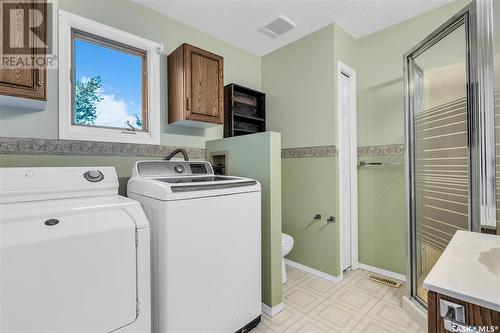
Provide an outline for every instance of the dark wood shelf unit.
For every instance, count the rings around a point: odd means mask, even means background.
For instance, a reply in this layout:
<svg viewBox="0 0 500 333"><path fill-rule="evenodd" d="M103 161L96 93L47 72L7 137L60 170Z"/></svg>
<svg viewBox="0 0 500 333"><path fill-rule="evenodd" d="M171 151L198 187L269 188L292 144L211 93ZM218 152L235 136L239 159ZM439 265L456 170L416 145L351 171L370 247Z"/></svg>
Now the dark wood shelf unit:
<svg viewBox="0 0 500 333"><path fill-rule="evenodd" d="M235 118L240 118L245 119L251 121L264 122L267 121L263 118L254 117L250 116L243 115L236 113L233 114Z"/></svg>
<svg viewBox="0 0 500 333"><path fill-rule="evenodd" d="M234 132L239 132L247 134L250 134L257 133L257 132L250 130L242 129L234 128Z"/></svg>
<svg viewBox="0 0 500 333"><path fill-rule="evenodd" d="M235 102L239 103L256 107L257 106L257 102L255 100L242 96L235 96L234 99Z"/></svg>
<svg viewBox="0 0 500 333"><path fill-rule="evenodd" d="M229 137L257 133L266 131L266 121L265 98L265 94L261 92L233 83L225 86L224 89L224 137Z"/></svg>

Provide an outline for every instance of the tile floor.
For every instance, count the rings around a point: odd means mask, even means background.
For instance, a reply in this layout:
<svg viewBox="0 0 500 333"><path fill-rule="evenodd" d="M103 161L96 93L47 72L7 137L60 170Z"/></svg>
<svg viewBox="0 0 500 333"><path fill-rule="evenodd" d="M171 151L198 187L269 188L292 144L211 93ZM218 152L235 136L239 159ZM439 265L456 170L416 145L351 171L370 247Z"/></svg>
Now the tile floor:
<svg viewBox="0 0 500 333"><path fill-rule="evenodd" d="M360 269L345 273L343 281L339 284L335 284L297 269L287 266L288 281L283 290L285 309L273 318L263 314L261 323L251 333L279 333L286 332L309 333L330 332L334 333L353 332L382 333L423 333L419 326L409 318L401 307L401 298L404 293L405 286L394 288L363 278L368 272Z"/></svg>

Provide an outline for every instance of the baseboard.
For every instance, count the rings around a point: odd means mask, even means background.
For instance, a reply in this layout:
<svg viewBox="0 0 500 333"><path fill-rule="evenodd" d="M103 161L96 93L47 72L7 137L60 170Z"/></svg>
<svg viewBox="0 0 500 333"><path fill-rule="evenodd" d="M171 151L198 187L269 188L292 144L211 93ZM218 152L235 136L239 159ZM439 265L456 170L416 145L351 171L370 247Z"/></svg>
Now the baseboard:
<svg viewBox="0 0 500 333"><path fill-rule="evenodd" d="M360 269L363 269L377 274L384 275L388 277L396 279L401 281L406 282L406 276L402 274L393 272L368 265L360 263L358 265Z"/></svg>
<svg viewBox="0 0 500 333"><path fill-rule="evenodd" d="M323 272L318 270L301 264L288 259L285 259L285 263L290 266L309 273L316 276L331 282L336 283L340 283L342 279L341 277L334 276Z"/></svg>
<svg viewBox="0 0 500 333"><path fill-rule="evenodd" d="M262 304L262 312L271 317L273 317L285 309L284 303L283 302L273 307L272 308L267 305L263 303Z"/></svg>
<svg viewBox="0 0 500 333"><path fill-rule="evenodd" d="M413 319L424 331L425 332L427 332L427 312L423 307L419 306L418 306L411 300L406 296L403 296L402 301L402 306L403 310L407 313L409 317Z"/></svg>

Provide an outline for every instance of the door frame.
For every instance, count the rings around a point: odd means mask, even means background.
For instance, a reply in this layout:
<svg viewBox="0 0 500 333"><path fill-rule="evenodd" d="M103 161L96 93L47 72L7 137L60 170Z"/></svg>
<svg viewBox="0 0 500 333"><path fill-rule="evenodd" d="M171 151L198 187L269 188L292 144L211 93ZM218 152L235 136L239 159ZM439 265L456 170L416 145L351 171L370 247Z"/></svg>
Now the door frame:
<svg viewBox="0 0 500 333"><path fill-rule="evenodd" d="M467 108L467 128L468 132L467 145L469 163L468 168L469 177L473 178L472 157L471 151L473 148L472 138L474 137L471 126L472 109L471 100L473 98L471 76L469 71L471 58L470 45L471 38L469 6L452 17L435 30L428 36L404 55L405 95L405 168L406 202L407 228L407 265L406 269L407 281L407 297L420 307L427 308L426 302L417 295L417 272L416 257L418 253L416 238L416 209L415 204L416 196L414 183L415 183L415 173L414 117L415 113L413 101L415 95L414 76L413 74L415 65L413 59L421 54L433 46L461 26L465 27L466 58L467 84L466 90ZM468 186L469 196L469 211L469 230L471 230L471 223L474 210L473 203L471 199L474 195L474 189L471 181Z"/></svg>
<svg viewBox="0 0 500 333"><path fill-rule="evenodd" d="M359 268L358 255L358 198L357 175L357 126L356 103L356 71L340 61L337 61L337 121L338 135L339 177L341 170L341 166L347 163L351 179L350 188L348 189L349 195L349 200L344 200L341 194L343 190L342 184L339 180L339 250L340 258L339 262L340 276L342 276L343 258L342 248L345 241L343 238L344 227L347 220L350 226L350 250L351 269L355 270ZM347 76L349 80L349 129L348 133L342 126L341 117L341 103L340 99L341 91L341 87L340 83L341 75ZM350 207L351 214L350 219L346 216L346 207ZM349 149L349 156L345 156L346 148ZM349 140L348 148L346 141L347 135Z"/></svg>

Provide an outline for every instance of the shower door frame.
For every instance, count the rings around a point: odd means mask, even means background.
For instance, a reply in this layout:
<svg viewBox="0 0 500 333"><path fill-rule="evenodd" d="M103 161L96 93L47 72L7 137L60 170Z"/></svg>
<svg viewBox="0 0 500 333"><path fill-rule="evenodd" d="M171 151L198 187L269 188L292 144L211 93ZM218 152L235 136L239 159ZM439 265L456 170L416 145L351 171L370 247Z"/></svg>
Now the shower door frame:
<svg viewBox="0 0 500 333"><path fill-rule="evenodd" d="M467 85L467 115L469 195L468 217L469 231L481 231L481 225L496 225L496 219L494 113L493 47L491 33L492 29L491 18L491 0L474 1L452 17L417 45L404 55L405 131L405 154L406 194L407 242L406 255L407 297L418 306L426 308L427 304L417 295L416 236L415 198L414 177L415 173L414 160L414 117L415 113L413 100L415 95L413 59L433 46L463 24L465 28Z"/></svg>

